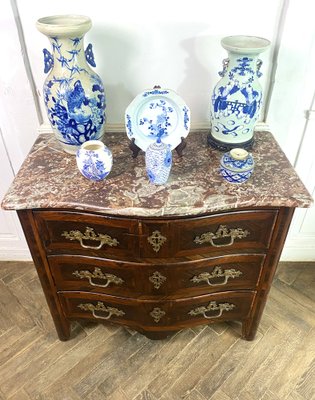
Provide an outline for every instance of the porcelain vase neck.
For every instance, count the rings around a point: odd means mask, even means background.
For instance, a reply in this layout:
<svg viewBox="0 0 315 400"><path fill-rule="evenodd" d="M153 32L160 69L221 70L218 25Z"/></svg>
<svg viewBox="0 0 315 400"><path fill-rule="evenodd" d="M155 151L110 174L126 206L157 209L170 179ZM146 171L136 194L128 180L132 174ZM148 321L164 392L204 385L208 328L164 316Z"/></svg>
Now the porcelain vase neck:
<svg viewBox="0 0 315 400"><path fill-rule="evenodd" d="M59 74L72 76L76 72L80 73L83 72L90 72L91 70L86 60L86 57L84 49L84 35L76 38L70 38L62 37L58 38L54 37L49 37L49 42L50 40L52 50L52 54L54 58L54 64L51 72L54 73L59 73Z"/></svg>

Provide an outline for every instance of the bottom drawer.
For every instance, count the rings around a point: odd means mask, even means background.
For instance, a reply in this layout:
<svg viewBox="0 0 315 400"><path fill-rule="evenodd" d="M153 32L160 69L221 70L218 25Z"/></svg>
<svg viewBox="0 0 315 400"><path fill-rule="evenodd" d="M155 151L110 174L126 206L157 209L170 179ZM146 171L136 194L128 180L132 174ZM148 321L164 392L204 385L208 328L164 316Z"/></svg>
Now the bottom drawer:
<svg viewBox="0 0 315 400"><path fill-rule="evenodd" d="M149 328L153 330L164 330L162 329L174 330L221 320L240 320L245 319L248 315L256 292L252 291L246 291L223 292L191 298L163 301L129 299L93 293L81 292L59 292L59 296L63 305L64 311L68 319L79 319L81 318L102 321L109 321L135 328Z"/></svg>

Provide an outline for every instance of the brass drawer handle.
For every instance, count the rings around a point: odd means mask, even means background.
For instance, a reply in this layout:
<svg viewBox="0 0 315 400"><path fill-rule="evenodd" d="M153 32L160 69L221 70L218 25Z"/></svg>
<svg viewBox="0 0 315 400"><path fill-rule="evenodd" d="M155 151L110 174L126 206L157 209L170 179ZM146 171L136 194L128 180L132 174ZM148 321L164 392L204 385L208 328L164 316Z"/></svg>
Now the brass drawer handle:
<svg viewBox="0 0 315 400"><path fill-rule="evenodd" d="M107 306L105 306L103 302L97 302L96 306L90 303L82 303L78 305L79 308L85 311L91 311L94 318L108 320L114 315L119 317L125 315L123 311L113 307ZM98 311L100 311L108 313L109 314L105 317L96 315L97 314L94 313Z"/></svg>
<svg viewBox="0 0 315 400"><path fill-rule="evenodd" d="M226 225L220 225L216 232L215 233L211 232L208 232L204 233L200 236L196 236L194 240L194 242L198 244L209 243L213 246L216 247L224 247L233 245L235 239L241 239L246 237L251 233L247 230L244 230L240 228L236 228L228 229ZM220 239L223 238L230 238L229 242L225 244L218 244L214 243L215 238L216 239Z"/></svg>
<svg viewBox="0 0 315 400"><path fill-rule="evenodd" d="M106 234L97 234L95 233L93 228L89 227L86 227L85 232L83 233L78 230L73 230L69 232L65 231L60 235L72 241L75 240L79 241L81 246L82 247L86 249L92 249L97 250L101 249L103 245L107 245L111 247L116 246L119 244L118 240ZM98 241L101 243L97 246L92 246L83 244L83 240L87 240Z"/></svg>
<svg viewBox="0 0 315 400"><path fill-rule="evenodd" d="M200 275L196 275L190 280L194 283L199 283L204 281L210 286L219 286L227 284L229 278L233 278L233 279L242 275L242 272L238 270L232 269L225 269L224 271L218 266L217 265L211 273L205 272L198 274ZM224 281L220 283L211 283L210 279L220 278L224 276Z"/></svg>
<svg viewBox="0 0 315 400"><path fill-rule="evenodd" d="M159 251L161 247L167 240L167 238L162 235L160 231L156 230L147 238L148 242L152 245L154 251L157 252Z"/></svg>
<svg viewBox="0 0 315 400"><path fill-rule="evenodd" d="M73 275L81 279L87 278L89 280L89 284L93 286L104 288L108 287L110 283L117 284L115 285L120 285L125 282L124 281L123 279L113 274L103 273L100 268L96 267L95 268L93 272L93 273L87 270L77 271L79 270L73 271ZM104 285L101 284L97 284L92 281L93 277L95 279L102 279L107 281Z"/></svg>
<svg viewBox="0 0 315 400"><path fill-rule="evenodd" d="M153 318L156 323L158 323L162 317L166 315L165 311L162 310L158 307L154 308L150 313L150 316Z"/></svg>
<svg viewBox="0 0 315 400"><path fill-rule="evenodd" d="M209 319L217 318L221 317L222 313L225 311L229 311L233 310L236 306L234 304L228 303L221 303L217 304L216 301L211 301L208 305L207 307L203 306L202 307L198 307L190 311L188 314L192 316L196 316L201 314L204 318ZM208 316L205 314L209 311L218 311L220 312L216 315L212 316Z"/></svg>
<svg viewBox="0 0 315 400"><path fill-rule="evenodd" d="M162 275L159 271L155 271L149 278L149 281L153 283L155 289L159 289L164 283L167 279L166 277Z"/></svg>

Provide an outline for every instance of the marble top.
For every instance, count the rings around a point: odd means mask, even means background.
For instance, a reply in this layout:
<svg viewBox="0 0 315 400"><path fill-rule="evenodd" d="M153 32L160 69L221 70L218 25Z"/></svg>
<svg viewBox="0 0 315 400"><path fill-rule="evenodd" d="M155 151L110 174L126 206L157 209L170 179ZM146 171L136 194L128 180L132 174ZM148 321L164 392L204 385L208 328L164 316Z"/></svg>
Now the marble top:
<svg viewBox="0 0 315 400"><path fill-rule="evenodd" d="M255 162L254 173L245 184L230 184L223 179L219 172L219 163L222 153L209 147L207 143L207 132L192 132L187 138L187 146L181 159L174 151L171 174L167 184L160 186L150 184L146 175L144 153L140 152L137 158L133 159L129 147L130 142L125 133L105 133L104 142L112 150L114 161L112 172L103 182L92 182L83 177L77 169L75 157L62 151L53 135L47 134L39 136L2 202L2 208L11 210L52 208L84 210L123 216L172 216L195 215L239 208L258 207L310 207L312 198L270 132L256 132L255 143L252 152Z"/></svg>

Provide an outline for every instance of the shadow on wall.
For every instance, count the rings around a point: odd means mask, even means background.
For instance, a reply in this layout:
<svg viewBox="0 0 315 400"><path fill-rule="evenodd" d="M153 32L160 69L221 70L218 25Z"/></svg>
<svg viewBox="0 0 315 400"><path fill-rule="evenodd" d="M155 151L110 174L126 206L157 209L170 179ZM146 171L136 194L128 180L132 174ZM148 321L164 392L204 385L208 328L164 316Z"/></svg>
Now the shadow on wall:
<svg viewBox="0 0 315 400"><path fill-rule="evenodd" d="M206 127L209 123L210 103L212 90L220 78L217 73L220 71L221 60L217 58L213 59L212 54L217 54L221 52L220 43L221 37L213 36L199 36L183 40L180 44L186 53L185 64L185 77L177 89L190 104L192 116L192 125ZM225 57L222 51L222 59Z"/></svg>
<svg viewBox="0 0 315 400"><path fill-rule="evenodd" d="M129 32L106 26L106 27L95 24L88 38L93 44L96 43L98 44L93 46L97 68L96 66L96 71L100 76L104 84L106 94L107 104L106 112L107 118L107 123L111 124L124 123L124 113L126 108L133 98L133 89L132 85L133 79L130 69L130 67L137 51L135 43ZM129 87L127 83L131 82Z"/></svg>
<svg viewBox="0 0 315 400"><path fill-rule="evenodd" d="M124 124L124 113L127 106L137 94L158 84L163 87L175 90L185 101L191 109L192 125L206 127L209 122L209 112L211 91L219 78L217 73L220 69L221 60L217 55L225 56L220 45L220 37L204 34L206 27L201 24L182 23L178 24L160 23L151 25L140 24L130 27L122 28L112 25L95 24L90 32L85 45L89 42L94 44L94 53L97 66L96 71L102 78L106 90L107 102L107 124ZM212 54L216 55L214 59Z"/></svg>

